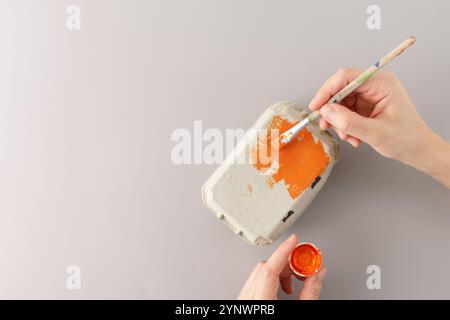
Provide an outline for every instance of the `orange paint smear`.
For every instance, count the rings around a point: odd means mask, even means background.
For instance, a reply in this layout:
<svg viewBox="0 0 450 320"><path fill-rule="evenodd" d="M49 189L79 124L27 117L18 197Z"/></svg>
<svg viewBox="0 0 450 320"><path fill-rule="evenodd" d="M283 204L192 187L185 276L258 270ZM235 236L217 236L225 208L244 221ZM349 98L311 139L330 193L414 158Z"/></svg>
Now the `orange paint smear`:
<svg viewBox="0 0 450 320"><path fill-rule="evenodd" d="M329 163L330 159L326 153L320 141L315 142L312 134L304 128L290 143L279 149L279 167L277 171L269 177L268 184L271 188L277 183L283 180L292 199L299 197L304 190L309 187L312 183L323 171ZM266 165L265 161L261 161L261 155L267 154L267 158L271 158L271 129L278 129L278 139L281 134L296 124L288 121L280 116L274 116L267 133L267 139L262 139L250 153L253 163L257 170L264 171L268 169L271 165L270 160Z"/></svg>
<svg viewBox="0 0 450 320"><path fill-rule="evenodd" d="M296 247L292 253L290 257L290 264L291 268L294 272L298 274L306 277L311 276L321 268L322 264L322 256L320 250L308 243L304 243Z"/></svg>

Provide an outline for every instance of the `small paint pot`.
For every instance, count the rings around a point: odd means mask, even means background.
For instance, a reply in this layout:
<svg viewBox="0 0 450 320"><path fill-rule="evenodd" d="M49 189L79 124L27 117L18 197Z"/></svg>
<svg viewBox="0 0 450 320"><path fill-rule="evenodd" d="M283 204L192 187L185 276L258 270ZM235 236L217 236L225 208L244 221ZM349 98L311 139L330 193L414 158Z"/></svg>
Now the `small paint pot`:
<svg viewBox="0 0 450 320"><path fill-rule="evenodd" d="M322 265L322 255L320 250L315 246L311 243L304 242L297 245L290 255L289 258L290 267L294 274L299 280L303 280L314 275L321 269Z"/></svg>

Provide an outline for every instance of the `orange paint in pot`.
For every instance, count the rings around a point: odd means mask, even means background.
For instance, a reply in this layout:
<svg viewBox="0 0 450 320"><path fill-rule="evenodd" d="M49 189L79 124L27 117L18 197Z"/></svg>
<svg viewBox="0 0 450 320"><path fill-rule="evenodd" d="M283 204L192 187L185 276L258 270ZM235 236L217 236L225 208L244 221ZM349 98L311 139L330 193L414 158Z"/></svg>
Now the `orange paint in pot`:
<svg viewBox="0 0 450 320"><path fill-rule="evenodd" d="M308 277L312 276L318 272L322 266L322 255L320 250L311 243L301 243L294 249L289 258L290 267L293 272L302 279Z"/></svg>
<svg viewBox="0 0 450 320"><path fill-rule="evenodd" d="M328 165L330 160L320 141L315 141L313 135L305 128L288 144L279 149L279 167L277 171L270 176L267 183L271 187L283 180L291 199L297 199L305 189L312 185L313 181L319 176ZM265 152L270 159L271 155L271 129L278 129L278 139L281 134L296 124L298 122L291 122L280 116L274 116L268 129L267 138L259 141L256 147L250 151L253 162L257 170L264 171L270 168L271 164L261 161L261 156L260 152Z"/></svg>

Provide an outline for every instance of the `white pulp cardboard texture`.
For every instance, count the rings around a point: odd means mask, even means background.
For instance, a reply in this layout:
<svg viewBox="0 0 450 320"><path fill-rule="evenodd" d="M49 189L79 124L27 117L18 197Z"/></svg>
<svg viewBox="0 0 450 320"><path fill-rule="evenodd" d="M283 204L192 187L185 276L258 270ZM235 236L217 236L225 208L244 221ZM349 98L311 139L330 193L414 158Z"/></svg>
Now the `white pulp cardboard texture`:
<svg viewBox="0 0 450 320"><path fill-rule="evenodd" d="M339 158L340 148L329 132L320 130L317 123L310 123L307 128L316 141L320 140L324 150L329 155L329 162L327 166L308 188L301 193L296 199L292 199L288 192L284 183L280 182L272 186L267 185L267 176L260 171L249 161L243 162L238 160L247 157L249 150L256 139L255 132L269 127L273 117L278 115L291 122L297 122L306 117L307 113L300 107L288 102L281 102L273 105L265 111L250 130L246 134L227 158L208 179L203 186L202 193L204 204L215 214L217 218L241 238L255 245L266 245L272 243L298 219L324 185L327 180L334 165ZM248 192L251 184L252 190Z"/></svg>

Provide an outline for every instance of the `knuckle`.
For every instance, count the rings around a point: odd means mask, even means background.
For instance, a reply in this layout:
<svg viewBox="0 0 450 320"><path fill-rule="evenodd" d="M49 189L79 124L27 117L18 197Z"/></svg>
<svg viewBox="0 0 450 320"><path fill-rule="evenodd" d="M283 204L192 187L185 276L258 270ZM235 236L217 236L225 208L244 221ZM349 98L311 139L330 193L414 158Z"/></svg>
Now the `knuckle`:
<svg viewBox="0 0 450 320"><path fill-rule="evenodd" d="M350 68L346 67L341 67L339 68L337 73L340 75L345 75L349 73L350 72Z"/></svg>
<svg viewBox="0 0 450 320"><path fill-rule="evenodd" d="M351 132L352 127L353 123L352 118L350 113L349 113L342 115L339 126L343 133L346 133Z"/></svg>
<svg viewBox="0 0 450 320"><path fill-rule="evenodd" d="M368 141L372 147L377 148L381 147L382 143L382 139L383 140L379 134L374 133L369 137L370 141Z"/></svg>
<svg viewBox="0 0 450 320"><path fill-rule="evenodd" d="M265 262L263 261L259 262L255 267L255 269L259 269L258 270L262 269L265 264Z"/></svg>
<svg viewBox="0 0 450 320"><path fill-rule="evenodd" d="M321 287L319 286L315 287L312 287L310 292L313 297L318 299L320 296L321 291Z"/></svg>
<svg viewBox="0 0 450 320"><path fill-rule="evenodd" d="M267 264L263 264L261 267L260 271L262 274L263 275L268 277L272 275L273 275L274 272L273 271L271 267Z"/></svg>
<svg viewBox="0 0 450 320"><path fill-rule="evenodd" d="M386 132L390 129L385 127L387 126L381 124L375 119L373 119L372 122L371 131L370 129L367 133L367 140L366 142L376 149L382 147L385 141L386 141L385 137L394 136L396 136L394 134L390 135L390 133Z"/></svg>
<svg viewBox="0 0 450 320"><path fill-rule="evenodd" d="M386 71L385 73L384 71L384 75L387 80L391 82L397 82L398 80L397 76L395 75L396 74L390 71Z"/></svg>

